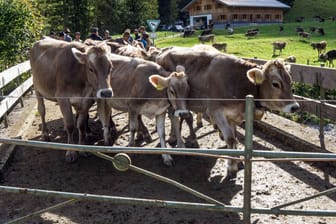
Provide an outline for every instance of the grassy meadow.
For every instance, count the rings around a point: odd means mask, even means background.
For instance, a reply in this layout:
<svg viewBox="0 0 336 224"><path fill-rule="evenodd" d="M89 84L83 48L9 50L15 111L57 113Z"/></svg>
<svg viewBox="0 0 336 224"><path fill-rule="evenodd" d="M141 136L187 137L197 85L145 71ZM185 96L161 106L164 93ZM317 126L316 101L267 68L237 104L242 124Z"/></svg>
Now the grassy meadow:
<svg viewBox="0 0 336 224"><path fill-rule="evenodd" d="M322 23L315 21L296 23L283 23L284 31L279 32L279 24L275 25L257 25L245 27L234 27L234 34L229 35L225 29L218 29L214 30L215 38L215 43L228 43L227 53L242 57L263 59L268 60L274 58L284 58L291 55L295 56L298 64L307 64L319 66L322 64L318 60L317 51L313 49L310 45L311 42L317 42L323 40L327 41L327 50L336 49L336 21L327 20ZM189 47L199 43L197 36L199 35L199 30L194 36L183 38L183 36L175 37L165 37L166 33L159 33L158 38L155 42L156 46L161 48L169 46L185 46ZM322 27L326 34L322 36L316 33L312 33L309 39L304 39L298 36L295 29L298 25L308 32L310 27ZM275 41L285 41L287 44L281 55L279 55L279 51L276 52L276 56L273 56L273 47L271 43ZM259 28L259 35L256 37L248 38L244 35L247 30L254 28Z"/></svg>

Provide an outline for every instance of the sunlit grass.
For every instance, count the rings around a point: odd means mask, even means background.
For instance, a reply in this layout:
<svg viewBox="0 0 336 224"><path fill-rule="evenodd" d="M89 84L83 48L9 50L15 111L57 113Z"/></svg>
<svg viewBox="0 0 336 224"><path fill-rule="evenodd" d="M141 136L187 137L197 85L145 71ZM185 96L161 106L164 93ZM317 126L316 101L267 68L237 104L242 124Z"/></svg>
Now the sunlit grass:
<svg viewBox="0 0 336 224"><path fill-rule="evenodd" d="M215 35L215 42L222 42L228 44L227 53L236 55L239 57L256 58L268 60L273 58L284 58L293 54L296 58L298 63L315 65L320 66L321 62L318 60L317 51L312 49L310 45L311 42L317 42L322 40L326 40L328 44L327 46L327 50L336 49L336 22L334 22L329 20L323 23L315 22L293 23L289 23L283 24L284 31L280 33L279 30L279 25L257 25L249 27L244 27L234 28L234 35L229 35L226 30L222 29L214 30ZM194 36L186 38L180 37L161 38L155 41L156 47L179 46L185 46L189 47L199 43L197 37L200 32L198 31ZM297 35L295 30L296 26L302 26L308 33L310 27L323 27L327 35L323 36L316 33L312 33L310 39L303 39ZM284 41L288 44L284 50L280 56L277 50L275 57L273 55L272 41ZM247 30L253 28L259 28L260 32L257 37L248 38L244 35ZM159 33L159 37L163 37L163 35Z"/></svg>

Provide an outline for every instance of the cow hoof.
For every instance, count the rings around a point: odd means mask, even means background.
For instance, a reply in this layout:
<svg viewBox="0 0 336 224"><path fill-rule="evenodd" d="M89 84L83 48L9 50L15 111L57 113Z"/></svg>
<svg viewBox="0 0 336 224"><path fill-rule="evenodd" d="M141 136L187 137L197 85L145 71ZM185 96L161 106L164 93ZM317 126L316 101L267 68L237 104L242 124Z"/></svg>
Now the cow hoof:
<svg viewBox="0 0 336 224"><path fill-rule="evenodd" d="M68 163L72 163L77 161L78 159L78 152L74 151L67 151L66 154L66 162Z"/></svg>
<svg viewBox="0 0 336 224"><path fill-rule="evenodd" d="M171 155L166 154L162 154L163 161L166 166L170 167L174 165L174 161L172 157L171 156Z"/></svg>
<svg viewBox="0 0 336 224"><path fill-rule="evenodd" d="M85 152L79 152L79 156L82 157L87 158L91 156L91 153Z"/></svg>
<svg viewBox="0 0 336 224"><path fill-rule="evenodd" d="M43 135L42 137L42 141L50 142L51 141L49 135Z"/></svg>
<svg viewBox="0 0 336 224"><path fill-rule="evenodd" d="M177 139L175 138L170 137L167 142L168 142L168 143L171 147L175 147L177 144Z"/></svg>

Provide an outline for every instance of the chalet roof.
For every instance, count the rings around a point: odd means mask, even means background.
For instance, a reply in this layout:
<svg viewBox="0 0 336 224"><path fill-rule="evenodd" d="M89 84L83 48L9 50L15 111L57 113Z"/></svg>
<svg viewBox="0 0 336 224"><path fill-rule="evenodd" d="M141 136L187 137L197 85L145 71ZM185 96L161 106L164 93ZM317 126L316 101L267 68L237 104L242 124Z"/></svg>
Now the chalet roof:
<svg viewBox="0 0 336 224"><path fill-rule="evenodd" d="M226 5L229 6L233 7L234 6L253 7L261 7L280 8L290 8L289 6L276 0L218 0L218 2L221 2Z"/></svg>
<svg viewBox="0 0 336 224"><path fill-rule="evenodd" d="M228 6L229 7L257 7L276 8L282 8L286 9L291 7L287 5L280 2L276 0L217 0L217 2L223 3L223 4ZM193 0L185 6L182 10L183 11L185 11L189 6L198 1L199 0Z"/></svg>

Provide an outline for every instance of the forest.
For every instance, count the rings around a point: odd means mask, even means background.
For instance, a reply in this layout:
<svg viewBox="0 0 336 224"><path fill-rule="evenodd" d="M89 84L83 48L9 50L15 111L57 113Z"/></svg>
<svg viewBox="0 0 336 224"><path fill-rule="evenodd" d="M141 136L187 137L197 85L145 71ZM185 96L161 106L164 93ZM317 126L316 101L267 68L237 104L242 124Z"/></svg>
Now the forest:
<svg viewBox="0 0 336 224"><path fill-rule="evenodd" d="M111 34L121 33L127 28L133 29L146 24L146 20L151 19L160 19L162 24L173 24L176 20L184 18L180 9L190 2L190 0L104 0L98 1L92 0L0 0L0 25L1 29L0 38L0 71L28 58L28 50L32 43L44 35L48 35L52 30L56 33L63 31L66 27L70 29L72 35L77 31L81 32L83 37L89 34L90 28L94 26L99 28L100 31L109 30Z"/></svg>

